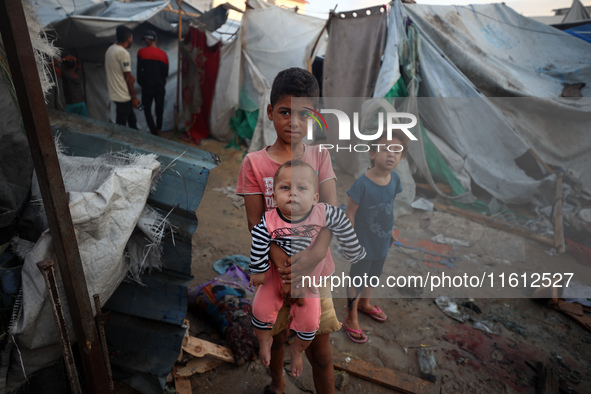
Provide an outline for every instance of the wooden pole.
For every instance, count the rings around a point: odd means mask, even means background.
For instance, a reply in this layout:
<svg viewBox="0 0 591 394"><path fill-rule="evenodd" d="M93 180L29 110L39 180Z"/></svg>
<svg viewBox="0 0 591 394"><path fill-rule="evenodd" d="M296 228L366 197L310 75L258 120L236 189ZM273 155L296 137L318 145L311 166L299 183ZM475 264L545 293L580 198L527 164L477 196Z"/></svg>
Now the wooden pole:
<svg viewBox="0 0 591 394"><path fill-rule="evenodd" d="M564 237L563 228L563 193L562 189L563 179L563 174L557 175L556 190L556 197L554 213L554 235L555 247L559 253L565 253Z"/></svg>
<svg viewBox="0 0 591 394"><path fill-rule="evenodd" d="M549 237L543 236L527 229L521 226L474 212L463 209L457 207L444 205L440 203L434 202L434 207L439 210L465 217L475 221L489 226L495 228L525 237L553 247L555 246L555 240Z"/></svg>
<svg viewBox="0 0 591 394"><path fill-rule="evenodd" d="M174 121L175 123L175 131L178 132L179 130L180 106L180 80L182 64L181 63L181 55L182 33L182 0L176 0L179 8L178 17L178 46L177 69L177 87L176 94L175 117Z"/></svg>

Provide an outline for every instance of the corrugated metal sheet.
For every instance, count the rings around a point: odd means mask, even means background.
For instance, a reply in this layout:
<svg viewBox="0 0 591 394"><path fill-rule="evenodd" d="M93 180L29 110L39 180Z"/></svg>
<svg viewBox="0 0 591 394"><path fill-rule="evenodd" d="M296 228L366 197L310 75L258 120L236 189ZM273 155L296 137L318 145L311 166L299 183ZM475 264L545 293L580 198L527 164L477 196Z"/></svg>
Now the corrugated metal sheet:
<svg viewBox="0 0 591 394"><path fill-rule="evenodd" d="M111 321L105 326L113 370L115 379L126 383L143 393L161 393L165 380L179 354L184 333L183 321L187 310L187 288L192 278L190 270L191 258L191 237L197 225L195 213L203 195L210 171L220 163L217 156L201 150L115 125L60 112L52 112L50 116L54 133L58 135L68 154L80 156L95 157L108 152L123 151L158 154L163 167L168 167L174 160L174 165L164 172L155 192L150 195L149 203L167 214L172 210L168 218L178 228L173 245L170 239L163 244L165 269L143 277L144 286L131 282L123 282L103 308L111 312Z"/></svg>

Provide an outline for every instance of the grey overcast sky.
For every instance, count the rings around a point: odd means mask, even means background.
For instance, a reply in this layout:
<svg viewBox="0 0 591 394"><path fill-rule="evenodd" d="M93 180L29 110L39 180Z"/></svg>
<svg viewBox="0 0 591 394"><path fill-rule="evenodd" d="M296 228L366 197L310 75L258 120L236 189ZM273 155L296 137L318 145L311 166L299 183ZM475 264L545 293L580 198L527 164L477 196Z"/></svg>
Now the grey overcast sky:
<svg viewBox="0 0 591 394"><path fill-rule="evenodd" d="M330 9L334 8L338 3L337 11L348 11L386 3L389 1L371 0L308 0L309 2L306 7L306 14L312 16L326 18ZM572 0L505 0L505 4L522 14L526 16L547 16L554 15L553 9L570 7L572 4ZM499 3L503 1L485 0L416 0L418 4L443 5L457 5L480 4ZM583 0L582 4L586 6L591 6L591 0Z"/></svg>

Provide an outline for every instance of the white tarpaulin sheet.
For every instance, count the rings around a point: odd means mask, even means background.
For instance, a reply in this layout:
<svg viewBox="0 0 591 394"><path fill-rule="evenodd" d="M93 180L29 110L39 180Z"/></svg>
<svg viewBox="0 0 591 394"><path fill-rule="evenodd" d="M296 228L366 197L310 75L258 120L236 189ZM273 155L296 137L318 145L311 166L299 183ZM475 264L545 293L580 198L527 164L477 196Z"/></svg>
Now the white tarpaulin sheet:
<svg viewBox="0 0 591 394"><path fill-rule="evenodd" d="M588 170L591 165L591 98L591 46L584 41L546 25L520 15L507 6L493 3L488 5L454 6L433 6L411 5L404 6L404 10L432 44L424 45L424 60L421 65L430 75L426 88L436 82L439 86L430 89L428 96L471 97L472 85L460 80L453 83L442 78L436 64L443 64L442 56L430 47L437 48L481 91L489 97L533 97L529 99L492 99L492 103L503 112L511 126L524 141L516 146L531 148L545 161L551 164L574 170L582 175L583 184L587 187L591 186L591 174ZM582 99L559 98L566 84L581 83L586 83L586 87L581 89ZM459 90L450 90L451 86L465 86ZM473 142L483 146L483 139ZM490 132L498 132L489 126Z"/></svg>
<svg viewBox="0 0 591 394"><path fill-rule="evenodd" d="M274 6L267 8L245 11L240 36L243 54L242 83L242 90L255 102L259 104L259 113L258 122L249 149L251 151L259 150L265 146L273 143L277 137L272 124L268 119L266 108L270 101L270 91L273 80L279 71L291 67L308 68L308 60L311 55L312 49L326 22L322 19L306 16Z"/></svg>
<svg viewBox="0 0 591 394"><path fill-rule="evenodd" d="M229 121L234 116L239 104L240 84L240 62L242 49L239 30L238 36L234 41L221 47L220 60L215 90L211 107L210 120L210 126L211 136L218 140L228 142L232 139L233 135Z"/></svg>

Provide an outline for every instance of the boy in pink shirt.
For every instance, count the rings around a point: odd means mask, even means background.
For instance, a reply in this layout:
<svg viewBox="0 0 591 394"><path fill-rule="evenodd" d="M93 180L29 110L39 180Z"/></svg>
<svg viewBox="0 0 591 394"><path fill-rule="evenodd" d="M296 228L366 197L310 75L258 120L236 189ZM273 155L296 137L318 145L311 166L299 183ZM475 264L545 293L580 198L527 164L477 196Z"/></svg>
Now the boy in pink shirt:
<svg viewBox="0 0 591 394"><path fill-rule="evenodd" d="M305 107L315 108L319 90L317 82L313 75L304 69L292 68L280 72L274 80L271 93L271 102L267 109L268 118L273 122L278 138L273 145L247 155L241 165L236 193L244 197L249 231L257 225L266 211L275 208L272 197L273 189L273 178L280 165L292 159L299 159L311 165L318 175L318 185L319 201L332 205L337 205L336 188L336 179L328 152L314 147L307 146L302 142L305 132L307 120L294 116L292 121L292 113L299 114L305 112ZM313 375L316 391L320 393L334 393L334 373L328 333L340 330L341 325L337 318L329 289L320 287L321 315L319 328L314 339L305 351L313 369ZM313 246L293 256L288 256L276 245L272 242L269 253L272 264L271 268L286 282L283 287L284 298L291 298L290 281L298 278L291 278L291 265L298 262L299 271L312 272L324 258L323 274L330 275L334 270L334 263L328 249L331 236L330 231L324 228L319 233ZM289 305L286 301L280 311L272 331L273 341L269 366L272 380L270 385L265 388L266 393L282 393L285 386L283 371L284 344L288 337ZM310 98L300 108L292 108L292 97Z"/></svg>

